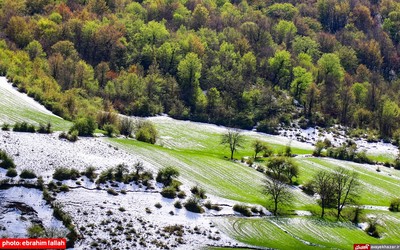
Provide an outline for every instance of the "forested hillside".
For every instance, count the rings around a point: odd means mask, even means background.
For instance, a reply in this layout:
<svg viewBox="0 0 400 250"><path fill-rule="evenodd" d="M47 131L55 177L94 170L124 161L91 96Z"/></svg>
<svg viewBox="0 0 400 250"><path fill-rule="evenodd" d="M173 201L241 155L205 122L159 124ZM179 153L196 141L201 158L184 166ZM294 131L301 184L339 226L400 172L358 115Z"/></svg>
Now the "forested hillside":
<svg viewBox="0 0 400 250"><path fill-rule="evenodd" d="M399 123L400 60L399 56L400 0L302 0L298 1L156 0L135 1L127 0L0 0L0 74L5 75L21 89L62 117L73 120L81 116L97 116L98 110L115 111L130 115L147 116L166 113L175 118L196 120L246 128L250 128L257 124L260 131L273 132L279 123L287 124L294 119L299 119L302 126L314 125L325 126L336 123L356 128L376 130L382 138L400 136Z"/></svg>

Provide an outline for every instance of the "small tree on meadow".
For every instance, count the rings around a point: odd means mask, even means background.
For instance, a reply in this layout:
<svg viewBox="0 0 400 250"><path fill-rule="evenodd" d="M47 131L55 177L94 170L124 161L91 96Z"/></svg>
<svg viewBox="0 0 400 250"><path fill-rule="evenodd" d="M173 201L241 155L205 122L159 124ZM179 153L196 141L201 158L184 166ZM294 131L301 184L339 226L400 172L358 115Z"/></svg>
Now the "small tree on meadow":
<svg viewBox="0 0 400 250"><path fill-rule="evenodd" d="M253 144L253 148L255 153L254 155L254 159L256 159L258 154L259 153L267 150L268 148L266 144L259 140L255 140Z"/></svg>
<svg viewBox="0 0 400 250"><path fill-rule="evenodd" d="M222 135L221 144L229 146L230 152L231 152L230 159L233 160L234 154L235 150L236 152L238 148L243 148L244 138L240 131L236 129L229 129L226 133Z"/></svg>
<svg viewBox="0 0 400 250"><path fill-rule="evenodd" d="M277 179L273 178L269 179L269 178L265 180L264 185L264 192L273 203L273 214L277 216L278 212L279 206L283 205L287 205L291 203L293 196L287 184L276 178Z"/></svg>

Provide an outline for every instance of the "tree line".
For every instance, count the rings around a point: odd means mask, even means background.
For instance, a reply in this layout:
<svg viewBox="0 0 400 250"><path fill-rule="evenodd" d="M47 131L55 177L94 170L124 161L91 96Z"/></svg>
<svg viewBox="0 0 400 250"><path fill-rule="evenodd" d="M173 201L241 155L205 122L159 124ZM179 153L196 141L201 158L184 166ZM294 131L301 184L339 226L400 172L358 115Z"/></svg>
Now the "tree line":
<svg viewBox="0 0 400 250"><path fill-rule="evenodd" d="M0 2L0 73L9 77L16 85L57 114L72 120L85 115L95 116L99 110L114 110L129 115L147 116L166 113L175 118L195 120L246 128L258 125L259 130L271 132L281 123L287 124L300 117L306 126L312 125L327 126L336 122L357 128L377 130L382 138L389 138L399 133L399 38L398 34L400 3L392 0L376 1L358 0L354 1L308 0L280 2L244 1L155 1L151 0L135 2L131 0L47 1L4 0Z"/></svg>

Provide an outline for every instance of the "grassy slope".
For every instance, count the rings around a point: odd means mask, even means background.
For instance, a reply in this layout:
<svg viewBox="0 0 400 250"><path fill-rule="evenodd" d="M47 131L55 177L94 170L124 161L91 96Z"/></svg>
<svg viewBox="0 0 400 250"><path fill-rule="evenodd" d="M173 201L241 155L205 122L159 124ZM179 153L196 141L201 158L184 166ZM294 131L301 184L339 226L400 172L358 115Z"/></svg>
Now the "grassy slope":
<svg viewBox="0 0 400 250"><path fill-rule="evenodd" d="M400 220L400 213L380 212L378 216L381 218L381 223L385 226L380 226L379 229L383 237L379 239L371 237L361 230L350 224L346 223L328 222L313 218L298 217L288 218L246 219L238 218L220 219L216 219L215 222L221 230L229 234L238 240L252 245L263 246L280 249L322 249L326 248L348 249L352 249L353 244L358 243L381 244L394 244L399 242L400 234L400 228L398 227ZM314 244L315 246L306 245L304 242L308 242Z"/></svg>
<svg viewBox="0 0 400 250"><path fill-rule="evenodd" d="M123 146L128 150L140 155L153 164L160 167L169 165L178 167L183 178L192 182L192 184L197 183L206 188L207 192L225 198L247 203L254 203L262 205L266 205L266 200L265 196L262 192L262 184L264 175L242 164L230 161L225 157L230 155L229 150L224 146L220 144L221 134L227 129L216 126L162 118L151 118L156 125L160 134L160 138L159 142L162 146L143 143L134 140L120 139L111 139L111 141ZM255 133L245 133L245 141L244 146L234 157L239 158L252 155L251 144L256 138L266 141L271 141L274 143L268 143L271 147L284 149L286 143L281 143L273 137L267 136L261 136ZM297 191L293 191L298 194L295 202L296 206L300 207L313 202L309 197ZM311 153L310 149L293 148L294 153Z"/></svg>
<svg viewBox="0 0 400 250"><path fill-rule="evenodd" d="M159 167L169 165L177 166L181 171L183 177L204 186L209 192L222 197L244 202L265 204L265 198L262 193L261 186L263 175L250 168L224 159L229 153L228 149L219 144L220 136L225 130L219 127L172 120L159 120L153 119L160 132L162 146L150 145L132 140L112 139L113 142L123 146L130 150L143 156ZM374 239L352 225L332 222L322 222L317 219L303 217L283 218L278 220L237 218L220 219L216 221L220 228L240 241L253 245L282 249L293 249L299 246L303 249L315 249L319 247L305 245L302 240L308 241L318 245L331 248L350 249L354 243L366 242L371 243L394 243L400 238L399 229L397 229L398 215L382 211L374 213L384 217L385 228L380 229L387 233L383 240ZM396 171L384 168L378 173L375 166L357 164L325 158L307 158L301 157L296 159L301 169L300 183L306 183L319 169L332 170L339 165L358 172L362 185L360 189L363 191L360 202L363 204L387 206L390 198L396 195L399 185L400 174ZM277 142L276 138L253 133L245 133L246 142L245 148L240 150L234 157L238 158L252 155L251 143L256 138L269 142L270 146L282 150L287 142ZM315 201L296 190L298 196L293 208L298 209L317 208ZM298 154L310 153L311 149L293 149Z"/></svg>
<svg viewBox="0 0 400 250"><path fill-rule="evenodd" d="M351 163L351 162L340 161L326 158L303 158L296 161L299 163L301 175L300 182L305 183L311 180L313 175L320 170L334 170L336 167L341 166L357 172L360 180L361 185L359 189L360 191L360 198L359 200L360 204L369 205L375 205L388 206L391 199L397 196L400 188L400 174L398 170L389 169L384 167L380 168L381 172L376 172L376 166Z"/></svg>
<svg viewBox="0 0 400 250"><path fill-rule="evenodd" d="M4 78L1 78L0 87L0 124L5 123L14 124L12 123L25 121L37 125L40 123L46 124L51 121L54 130L67 130L71 125L71 123L65 120L50 113L37 108L32 105L32 102L27 100L27 97L17 91L17 90L6 87L2 84L9 84L4 81Z"/></svg>

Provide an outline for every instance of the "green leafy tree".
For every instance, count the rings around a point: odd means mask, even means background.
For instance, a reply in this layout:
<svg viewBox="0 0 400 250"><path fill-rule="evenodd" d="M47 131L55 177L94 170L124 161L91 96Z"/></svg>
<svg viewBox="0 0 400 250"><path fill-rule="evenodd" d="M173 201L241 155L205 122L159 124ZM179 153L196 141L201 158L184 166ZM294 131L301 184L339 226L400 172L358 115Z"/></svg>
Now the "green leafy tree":
<svg viewBox="0 0 400 250"><path fill-rule="evenodd" d="M271 79L273 86L277 85L285 89L288 89L289 87L290 82L292 65L291 62L291 53L285 50L281 50L283 51L277 51L274 56L268 60L268 63L271 74Z"/></svg>
<svg viewBox="0 0 400 250"><path fill-rule="evenodd" d="M322 86L322 90L321 94L323 98L323 107L326 114L334 115L337 111L338 104L337 103L337 91L339 87L339 84L343 81L344 77L344 70L341 65L339 57L337 55L329 53L330 54L323 54L321 58L318 61L318 76L317 80Z"/></svg>
<svg viewBox="0 0 400 250"><path fill-rule="evenodd" d="M182 99L191 107L193 112L195 107L200 91L201 92L199 80L201 75L202 64L196 53L188 53L183 60L179 62L178 69L178 73Z"/></svg>
<svg viewBox="0 0 400 250"><path fill-rule="evenodd" d="M301 102L302 104L304 100L304 96L307 89L313 81L313 76L311 72L307 72L307 70L301 67L295 67L293 70L293 74L294 78L293 82L291 84L291 91L294 97Z"/></svg>
<svg viewBox="0 0 400 250"><path fill-rule="evenodd" d="M263 142L259 140L257 140L252 144L254 151L254 157L256 160L258 153L265 151L266 149L267 151L268 146Z"/></svg>
<svg viewBox="0 0 400 250"><path fill-rule="evenodd" d="M380 124L380 130L381 136L385 137L389 137L392 136L392 135L397 123L398 123L398 119L400 114L400 109L398 105L398 104L391 100L387 99L383 101L382 110L382 112Z"/></svg>
<svg viewBox="0 0 400 250"><path fill-rule="evenodd" d="M297 32L297 29L295 25L292 21L288 21L282 20L274 27L275 35L276 39L275 39L278 44L285 43L290 49L292 41Z"/></svg>

